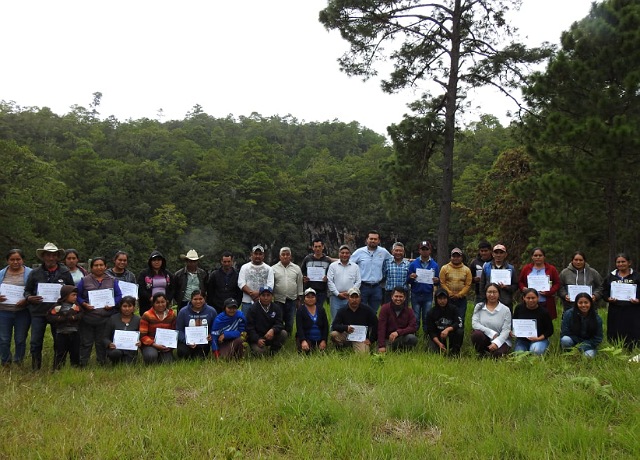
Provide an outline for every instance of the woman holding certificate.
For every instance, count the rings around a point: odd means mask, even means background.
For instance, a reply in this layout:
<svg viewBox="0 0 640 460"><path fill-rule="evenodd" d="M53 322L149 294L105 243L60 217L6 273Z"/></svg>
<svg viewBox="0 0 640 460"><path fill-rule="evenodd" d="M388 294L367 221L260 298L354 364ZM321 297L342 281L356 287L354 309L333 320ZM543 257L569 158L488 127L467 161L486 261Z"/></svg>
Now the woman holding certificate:
<svg viewBox="0 0 640 460"><path fill-rule="evenodd" d="M8 265L0 271L0 355L2 367L8 367L12 362L19 363L23 361L26 351L26 342L31 320L24 292L24 287L32 269L24 265L24 255L21 249L12 249L5 255ZM15 351L13 357L11 353L11 345L12 335L15 343Z"/></svg>
<svg viewBox="0 0 640 460"><path fill-rule="evenodd" d="M91 261L90 268L91 273L82 279L78 284L77 304L81 306L84 312L80 326L80 365L84 367L88 364L93 346L95 343L97 363L101 365L106 364L105 327L109 318L113 315L118 313L116 306L121 301L122 295L118 285L118 281L106 274L106 259L102 257L96 257Z"/></svg>
<svg viewBox="0 0 640 460"><path fill-rule="evenodd" d="M628 350L640 344L640 301L637 290L640 283L640 274L631 268L631 260L627 254L619 253L615 259L616 269L609 274L604 283L604 297L609 304L607 320L607 338L611 343L621 339Z"/></svg>
<svg viewBox="0 0 640 460"><path fill-rule="evenodd" d="M603 280L599 273L587 263L586 255L581 251L576 251L573 255L570 263L560 274L560 281L561 285L558 294L563 304L564 311L566 311L574 306L574 299L577 294L582 292L586 292L590 294L594 303L597 303L602 297Z"/></svg>
<svg viewBox="0 0 640 460"><path fill-rule="evenodd" d="M107 350L107 358L114 364L125 363L130 364L136 361L140 344L139 337L140 317L134 314L136 299L131 296L124 296L120 304L119 313L110 317L105 327L105 343Z"/></svg>
<svg viewBox="0 0 640 460"><path fill-rule="evenodd" d="M528 351L536 355L541 355L545 352L549 345L549 337L553 334L554 330L552 320L546 308L539 300L539 294L534 288L526 288L523 292L523 303L516 306L512 320L512 326L513 334L516 338L514 351Z"/></svg>
<svg viewBox="0 0 640 460"><path fill-rule="evenodd" d="M519 279L519 289L524 292L527 288L532 288L536 290L538 295L538 301L548 312L552 320L557 317L556 302L555 296L560 288L560 278L557 269L552 265L547 263L545 259L545 252L540 248L535 248L532 253L532 262L523 267Z"/></svg>
<svg viewBox="0 0 640 460"><path fill-rule="evenodd" d="M485 293L486 301L479 303L475 306L472 318L472 328L471 341L479 356L490 356L496 358L504 356L509 353L511 346L510 337L512 316L510 309L499 301L500 292L499 287L496 283L489 283L485 289Z"/></svg>
<svg viewBox="0 0 640 460"><path fill-rule="evenodd" d="M595 304L590 294L585 292L577 294L575 298L575 307L566 311L562 318L561 335L560 343L563 350L567 351L574 347L582 351L585 356L591 358L596 356L598 346L603 341L603 329L602 320L596 311Z"/></svg>
<svg viewBox="0 0 640 460"><path fill-rule="evenodd" d="M172 309L168 307L168 297L163 293L155 293L151 300L151 308L142 315L140 323L140 340L142 344L142 354L144 363L149 364L161 362L171 362L175 359L171 349L178 347L177 346L176 315Z"/></svg>

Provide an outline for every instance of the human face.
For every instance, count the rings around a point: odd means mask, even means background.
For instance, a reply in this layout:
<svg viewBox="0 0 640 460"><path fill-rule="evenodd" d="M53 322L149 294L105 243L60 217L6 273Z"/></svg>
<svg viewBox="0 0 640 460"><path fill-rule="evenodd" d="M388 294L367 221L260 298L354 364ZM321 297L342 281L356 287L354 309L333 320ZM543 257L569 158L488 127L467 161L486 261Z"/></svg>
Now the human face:
<svg viewBox="0 0 640 460"><path fill-rule="evenodd" d="M591 307L591 302L586 297L583 297L579 298L576 304L577 304L578 309L583 316L587 315Z"/></svg>
<svg viewBox="0 0 640 460"><path fill-rule="evenodd" d="M261 251L254 251L251 256L251 260L252 264L256 265L260 265L263 263L264 257L264 253Z"/></svg>
<svg viewBox="0 0 640 460"><path fill-rule="evenodd" d="M232 317L237 313L238 307L236 306L229 306L225 307L225 313L227 316Z"/></svg>
<svg viewBox="0 0 640 460"><path fill-rule="evenodd" d="M391 300L394 306L398 307L403 306L405 301L406 297L404 294L397 291L394 291L391 296Z"/></svg>
<svg viewBox="0 0 640 460"><path fill-rule="evenodd" d="M304 295L304 302L306 306L311 307L315 305L316 305L316 294L312 293L311 293Z"/></svg>
<svg viewBox="0 0 640 460"><path fill-rule="evenodd" d="M420 247L419 250L420 255L423 260L427 260L430 258L431 250L430 246L422 246L424 247Z"/></svg>
<svg viewBox="0 0 640 460"><path fill-rule="evenodd" d="M619 272L625 273L629 272L630 266L630 261L626 259L623 257L617 257L615 263L616 263L616 267Z"/></svg>
<svg viewBox="0 0 640 460"><path fill-rule="evenodd" d="M58 253L56 252L44 252L42 256L42 259L45 266L48 269L52 268L57 265L59 258Z"/></svg>
<svg viewBox="0 0 640 460"><path fill-rule="evenodd" d="M579 254L576 254L572 260L572 265L578 270L582 270L585 266L585 260L583 256Z"/></svg>
<svg viewBox="0 0 640 460"><path fill-rule="evenodd" d="M223 256L221 260L221 266L223 270L223 271L227 272L231 270L233 263L233 258L230 256Z"/></svg>
<svg viewBox="0 0 640 460"><path fill-rule="evenodd" d="M438 295L440 296L436 297L437 305L443 308L447 305L448 301L448 299L447 297L443 295Z"/></svg>
<svg viewBox="0 0 640 460"><path fill-rule="evenodd" d="M105 263L101 260L96 260L92 263L91 268L91 273L98 277L103 276L106 270L106 266Z"/></svg>
<svg viewBox="0 0 640 460"><path fill-rule="evenodd" d="M16 271L20 269L21 268L23 264L23 260L19 253L12 253L7 260L9 266L11 270Z"/></svg>
<svg viewBox="0 0 640 460"><path fill-rule="evenodd" d="M287 266L291 261L291 257L292 257L290 252L286 251L286 252L281 253L279 257L282 264L282 265Z"/></svg>
<svg viewBox="0 0 640 460"><path fill-rule="evenodd" d="M314 255L316 258L320 258L323 256L324 246L322 242L316 242L314 243L313 244L313 251Z"/></svg>
<svg viewBox="0 0 640 460"><path fill-rule="evenodd" d="M76 292L72 292L67 296L66 301L68 303L72 303L72 304L76 303L77 298L77 294Z"/></svg>
<svg viewBox="0 0 640 460"><path fill-rule="evenodd" d="M462 264L462 255L457 253L455 253L451 255L450 259L451 263L455 266L458 266Z"/></svg>
<svg viewBox="0 0 640 460"><path fill-rule="evenodd" d="M491 259L492 256L491 251L489 248L480 248L479 251L480 257L483 261L487 261Z"/></svg>
<svg viewBox="0 0 640 460"><path fill-rule="evenodd" d="M188 260L187 259L186 264L187 271L192 272L196 272L198 267L198 261Z"/></svg>
<svg viewBox="0 0 640 460"><path fill-rule="evenodd" d="M507 253L504 251L500 249L493 251L493 257L497 265L501 265L503 263L506 258Z"/></svg>
<svg viewBox="0 0 640 460"><path fill-rule="evenodd" d="M339 254L339 258L342 263L345 264L349 261L350 257L350 250L345 248L345 249L340 250Z"/></svg>
<svg viewBox="0 0 640 460"><path fill-rule="evenodd" d="M205 298L201 295L200 294L193 296L191 299L191 303L193 310L198 311L200 311L203 307L205 303Z"/></svg>
<svg viewBox="0 0 640 460"><path fill-rule="evenodd" d="M71 270L73 271L77 268L78 258L75 253L71 252L67 254L64 260L65 265Z"/></svg>
<svg viewBox="0 0 640 460"><path fill-rule="evenodd" d="M541 250L535 250L532 255L532 261L536 266L540 266L544 265L545 261L545 257Z"/></svg>
<svg viewBox="0 0 640 460"><path fill-rule="evenodd" d="M126 302L122 304L120 308L121 316L123 316L127 317L132 316L135 308L135 305L134 305L130 303Z"/></svg>
<svg viewBox="0 0 640 460"><path fill-rule="evenodd" d="M497 302L499 298L499 293L498 289L494 286L490 286L486 291L486 294L487 302L492 303L497 303Z"/></svg>
<svg viewBox="0 0 640 460"><path fill-rule="evenodd" d="M358 308L361 302L361 300L360 296L356 294L352 294L350 297L349 295L348 304L350 308L354 309Z"/></svg>
<svg viewBox="0 0 640 460"><path fill-rule="evenodd" d="M405 252L403 247L402 247L397 246L392 249L392 254L395 260L399 261L403 259L404 257Z"/></svg>
<svg viewBox="0 0 640 460"><path fill-rule="evenodd" d="M167 301L165 297L158 297L154 303L153 304L153 309L157 312L161 313L165 311L167 308Z"/></svg>
<svg viewBox="0 0 640 460"><path fill-rule="evenodd" d="M120 254L115 258L114 263L114 267L120 272L124 271L127 268L128 264L128 256L124 254Z"/></svg>
<svg viewBox="0 0 640 460"><path fill-rule="evenodd" d="M378 234L374 233L369 233L367 240L367 245L369 249L374 250L378 247L380 242L380 238Z"/></svg>
<svg viewBox="0 0 640 460"><path fill-rule="evenodd" d="M161 269L162 265L162 259L160 258L153 258L151 261L151 266L153 270L157 272Z"/></svg>
<svg viewBox="0 0 640 460"><path fill-rule="evenodd" d="M272 300L272 293L268 291L265 291L259 295L260 302L264 305L268 305L271 304Z"/></svg>
<svg viewBox="0 0 640 460"><path fill-rule="evenodd" d="M523 298L526 306L529 309L533 310L537 308L538 308L538 303L539 297L532 292L528 292Z"/></svg>

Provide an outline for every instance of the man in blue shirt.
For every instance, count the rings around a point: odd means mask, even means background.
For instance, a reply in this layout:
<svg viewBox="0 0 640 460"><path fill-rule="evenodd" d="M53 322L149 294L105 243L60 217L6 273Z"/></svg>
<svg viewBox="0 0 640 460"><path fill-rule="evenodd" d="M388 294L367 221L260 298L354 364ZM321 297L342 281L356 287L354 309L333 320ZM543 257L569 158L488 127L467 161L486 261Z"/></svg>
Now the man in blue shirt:
<svg viewBox="0 0 640 460"><path fill-rule="evenodd" d="M412 305L416 318L417 327L420 328L420 322L422 318L422 326L426 336L427 328L427 314L433 303L433 293L434 285L439 285L439 280L438 275L440 270L438 264L431 257L432 247L430 241L422 241L419 245L419 249L420 257L413 261L410 265L407 281L412 287ZM418 270L433 270L433 276L427 279L418 279L419 274Z"/></svg>
<svg viewBox="0 0 640 460"><path fill-rule="evenodd" d="M361 283L360 288L362 303L370 306L374 312L377 312L382 302L383 295L381 283L384 276L383 271L383 267L385 260L394 260L391 255L384 247L379 247L380 241L380 237L379 232L373 230L369 232L366 241L367 245L356 250L352 255L350 261L358 265L361 276Z"/></svg>

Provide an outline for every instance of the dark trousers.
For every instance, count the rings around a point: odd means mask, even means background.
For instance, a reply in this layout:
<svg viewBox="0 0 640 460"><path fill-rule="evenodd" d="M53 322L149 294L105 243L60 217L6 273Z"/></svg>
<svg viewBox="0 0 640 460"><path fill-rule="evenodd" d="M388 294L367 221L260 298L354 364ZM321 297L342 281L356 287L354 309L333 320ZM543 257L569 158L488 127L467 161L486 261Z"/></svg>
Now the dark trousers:
<svg viewBox="0 0 640 460"><path fill-rule="evenodd" d="M137 359L138 351L129 350L111 349L107 349L106 354L108 359L115 365L121 363L130 364L134 363Z"/></svg>
<svg viewBox="0 0 640 460"><path fill-rule="evenodd" d="M105 332L105 325L109 319L105 317L99 320L92 319L91 324L83 319L81 322L79 331L80 335L80 366L86 366L89 362L93 346L95 343L96 357L98 364L102 365L106 364L106 346L104 342L106 337Z"/></svg>
<svg viewBox="0 0 640 460"><path fill-rule="evenodd" d="M185 359L192 359L199 358L203 359L208 356L211 348L211 344L200 344L192 348L185 343L179 341L178 343L177 354L178 358Z"/></svg>
<svg viewBox="0 0 640 460"><path fill-rule="evenodd" d="M41 368L43 343L47 325L48 324L45 316L31 316L31 327L30 350L32 358L32 366L34 370ZM55 327L51 324L51 331L54 342L54 350L55 348L56 332Z"/></svg>
<svg viewBox="0 0 640 460"><path fill-rule="evenodd" d="M283 314L283 319L284 327L288 334L288 335L292 335L293 327L295 322L296 306L296 300L286 299L285 303L281 302L276 303L281 307Z"/></svg>
<svg viewBox="0 0 640 460"><path fill-rule="evenodd" d="M166 351L160 351L152 346L142 346L142 353L144 364L165 363L174 362L174 356L172 350Z"/></svg>
<svg viewBox="0 0 640 460"><path fill-rule="evenodd" d="M478 330L473 330L471 336L471 341L477 353L482 356L490 356L494 358L498 358L506 355L510 352L510 347L505 343L500 347L493 351L489 351L488 348L491 343L491 339L488 338L483 332Z"/></svg>
<svg viewBox="0 0 640 460"><path fill-rule="evenodd" d="M218 343L218 356L225 359L239 359L243 358L245 348L243 339L239 337L233 340L225 340L222 344Z"/></svg>
<svg viewBox="0 0 640 460"><path fill-rule="evenodd" d="M465 331L461 328L457 330L448 334L447 339L444 340L440 339L440 340L448 349L448 353L452 355L459 355L463 342L464 332ZM429 337L428 342L430 351L437 352L441 352L440 347Z"/></svg>
<svg viewBox="0 0 640 460"><path fill-rule="evenodd" d="M60 369L65 363L67 354L69 354L71 366L80 366L80 336L78 332L70 332L68 333L57 333L55 342L54 343L54 358L53 369L56 370Z"/></svg>

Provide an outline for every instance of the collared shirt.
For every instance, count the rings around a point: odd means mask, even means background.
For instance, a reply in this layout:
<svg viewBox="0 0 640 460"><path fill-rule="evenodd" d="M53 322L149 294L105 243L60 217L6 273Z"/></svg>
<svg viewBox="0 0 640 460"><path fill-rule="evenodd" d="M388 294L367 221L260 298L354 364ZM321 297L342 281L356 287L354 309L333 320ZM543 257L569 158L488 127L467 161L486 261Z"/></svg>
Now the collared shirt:
<svg viewBox="0 0 640 460"><path fill-rule="evenodd" d="M360 270L358 266L350 261L345 266L339 261L337 261L332 263L329 267L327 275L328 281L328 288L331 295L338 296L340 292L348 291L350 288L355 287L359 288L361 284Z"/></svg>
<svg viewBox="0 0 640 460"><path fill-rule="evenodd" d="M399 264L393 259L384 261L383 268L383 274L386 279L385 290L389 291L394 289L397 286L401 286L407 289L407 278L409 266L410 264L408 260L402 259Z"/></svg>
<svg viewBox="0 0 640 460"><path fill-rule="evenodd" d="M299 266L293 263L290 263L286 266L279 262L271 267L274 274L274 290L273 295L276 302L284 303L287 299L294 300L303 295L303 277L302 272Z"/></svg>
<svg viewBox="0 0 640 460"><path fill-rule="evenodd" d="M379 283L383 278L383 265L386 260L393 260L392 256L384 247L377 247L375 251L371 251L367 246L357 249L351 256L350 261L358 265L361 273L361 279L363 283L375 284Z"/></svg>

